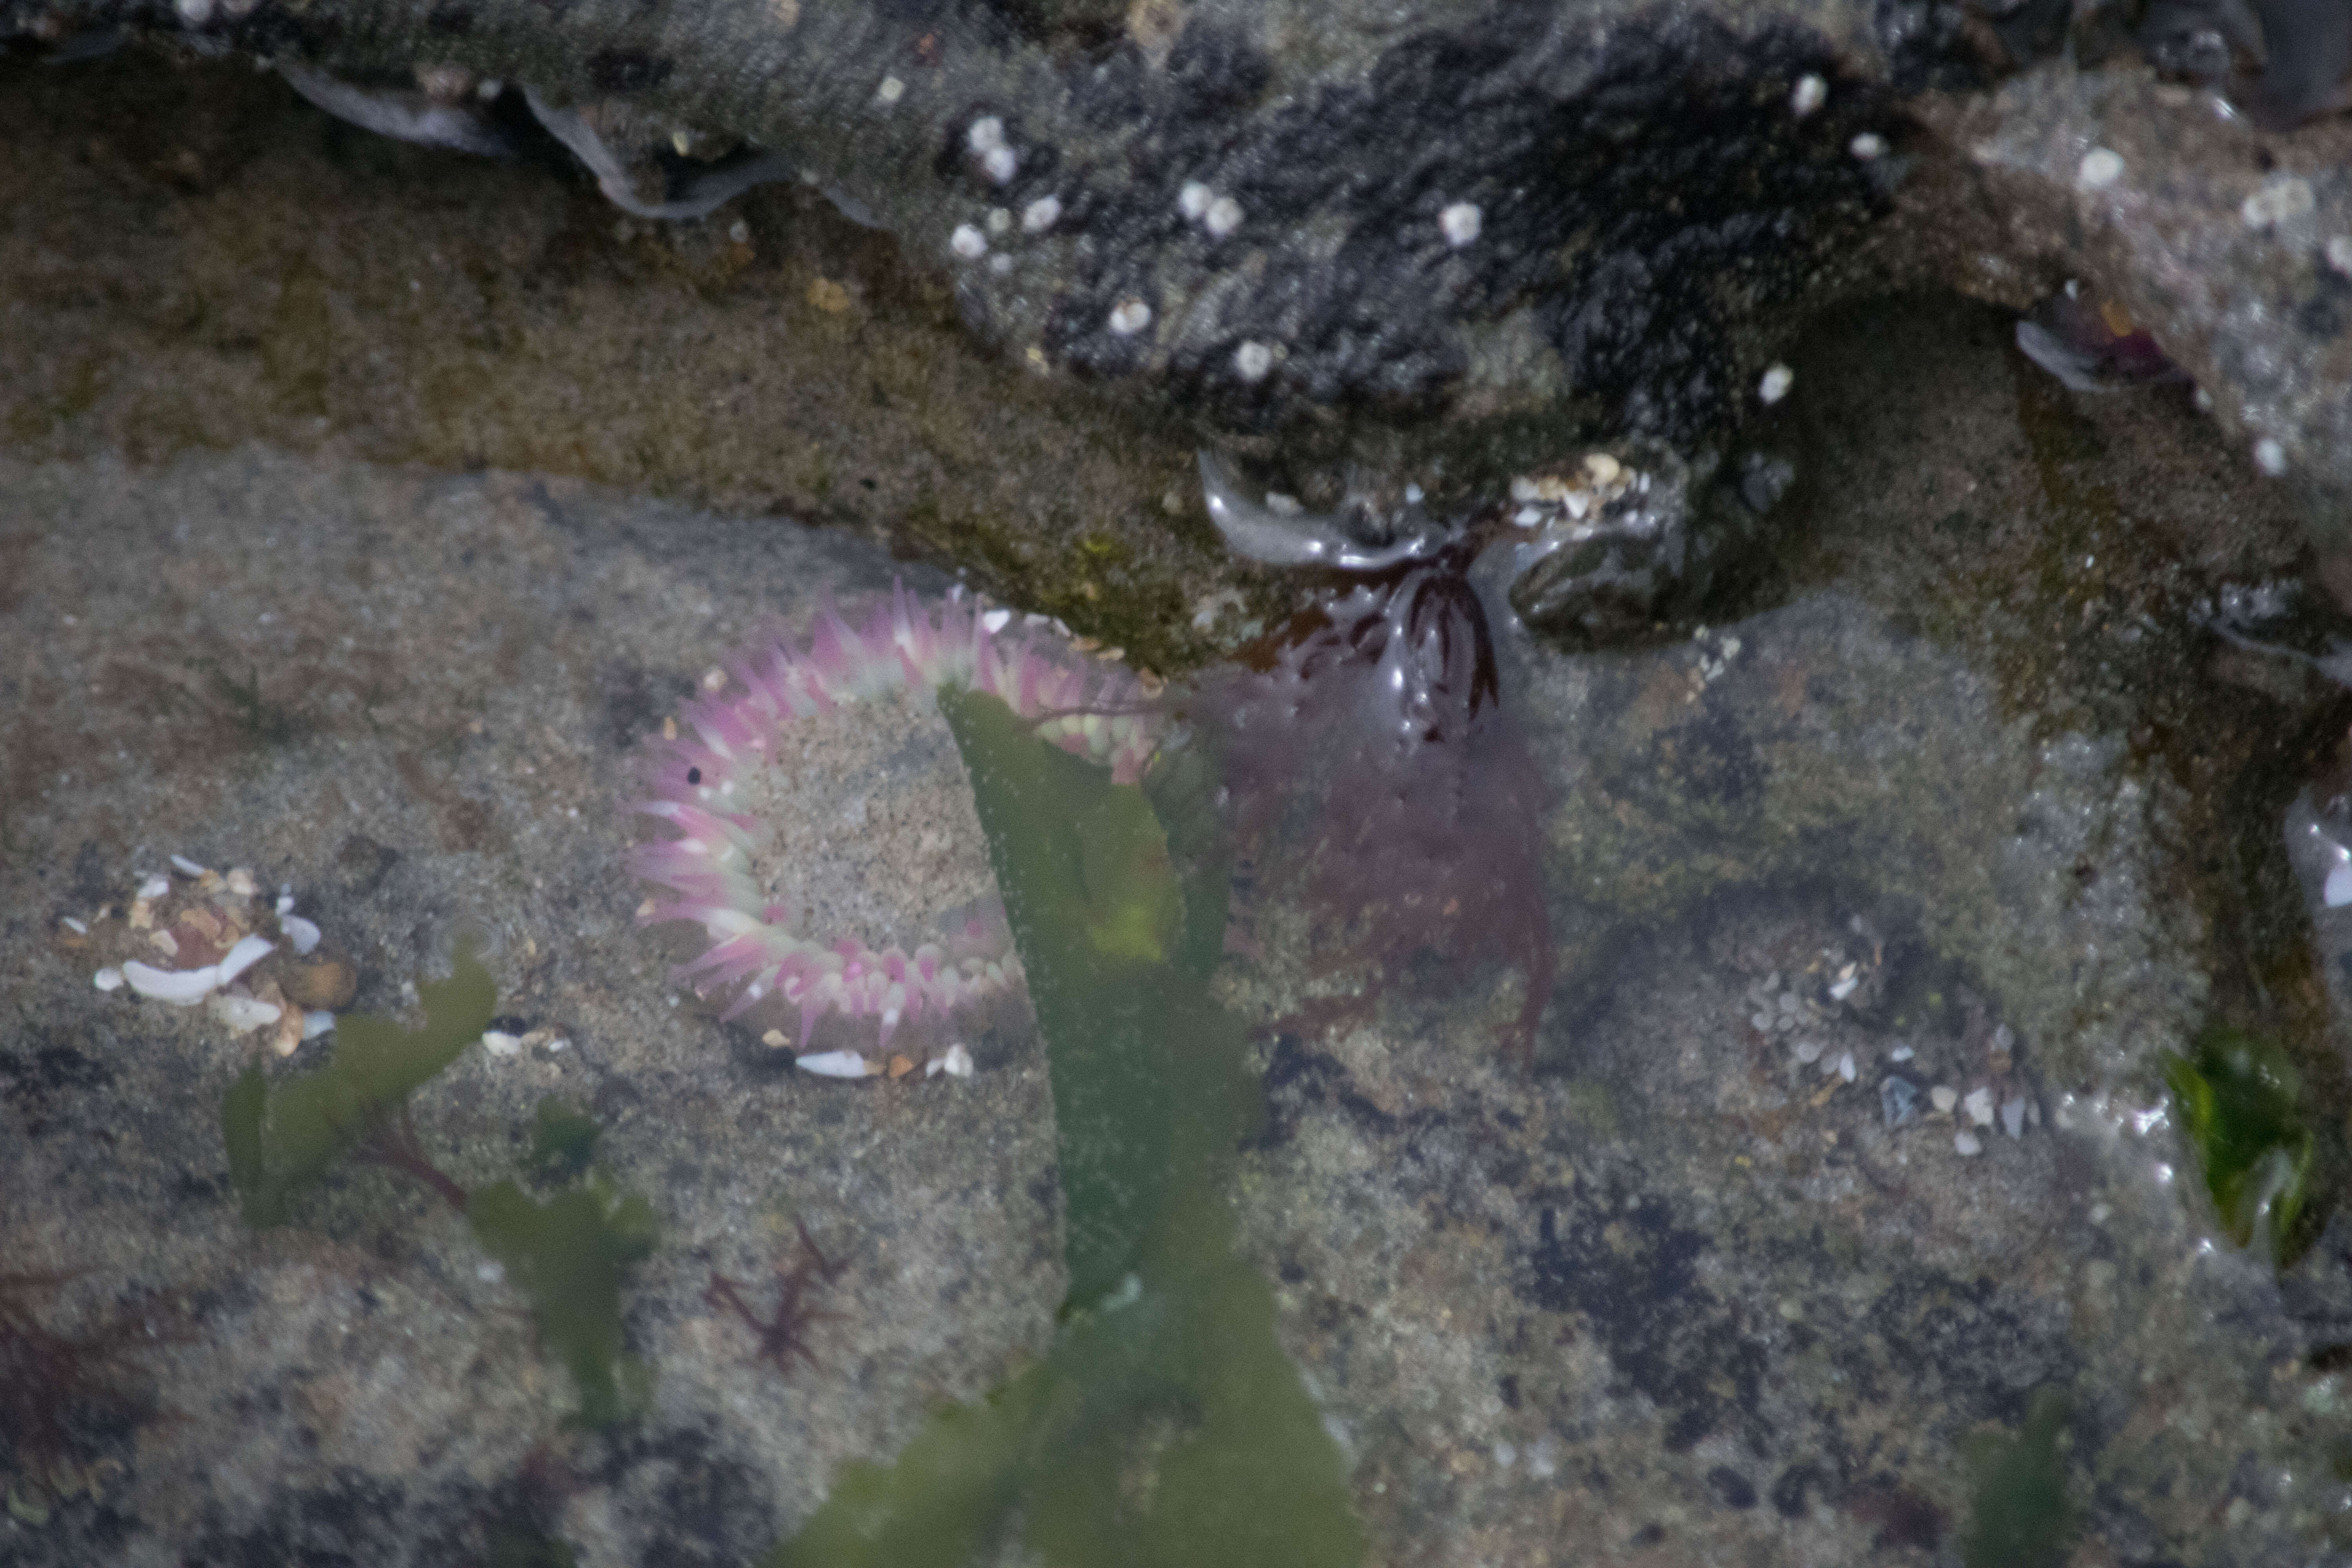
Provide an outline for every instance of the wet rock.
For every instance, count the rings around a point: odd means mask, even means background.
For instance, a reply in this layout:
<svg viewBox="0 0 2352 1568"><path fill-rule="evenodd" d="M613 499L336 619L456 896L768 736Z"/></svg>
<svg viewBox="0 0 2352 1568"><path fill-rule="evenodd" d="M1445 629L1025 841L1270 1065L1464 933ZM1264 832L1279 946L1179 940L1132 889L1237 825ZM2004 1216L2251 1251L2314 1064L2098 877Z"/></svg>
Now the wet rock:
<svg viewBox="0 0 2352 1568"><path fill-rule="evenodd" d="M2009 277L2066 275L2095 280L2207 395L2245 461L2249 479L2284 479L2302 491L2324 547L2339 550L2352 479L2352 419L2338 346L2352 303L2352 198L2341 178L2352 122L2324 120L2291 132L2268 132L2221 109L2214 94L2164 81L2142 68L2077 73L2052 64L2021 74L1984 99L1932 105L1927 118L1976 166Z"/></svg>
<svg viewBox="0 0 2352 1568"><path fill-rule="evenodd" d="M847 216L887 228L921 266L951 276L964 321L1010 356L1087 380L1150 383L1204 422L1230 431L1309 433L1338 410L1349 423L1444 413L1478 421L1536 413L1686 438L1738 410L1762 344L1824 289L1862 275L1854 239L1885 206L1886 170L1853 150L1895 139L1885 83L1943 80L1949 6L1915 24L1845 0L1694 7L1621 0L1565 17L1521 4L1307 23L1144 6L1103 27L1009 27L996 15L782 6L579 27L520 0L481 0L451 29L446 4L376 9L352 26L334 8L192 7L177 31L206 47L293 58L357 79L453 67L529 84L553 115L589 107L614 131L745 138L788 160ZM0 29L41 27L40 0L9 0ZM643 183L592 153L599 180L635 201Z"/></svg>
<svg viewBox="0 0 2352 1568"><path fill-rule="evenodd" d="M127 1426L93 1403L68 1491L0 1433L0 1494L48 1503L46 1523L0 1513L0 1560L29 1565L307 1559L375 1563L498 1561L522 1534L571 1542L582 1563L755 1560L815 1503L841 1463L892 1457L940 1401L978 1395L1045 1343L1064 1287L1050 1098L1034 1031L1016 1011L984 1019L968 1037L971 1076L823 1082L694 1002L633 913L646 892L624 870L635 742L614 734L601 671L616 659L687 689L782 612L887 587L898 569L870 544L613 498L572 483L319 465L249 448L147 468L0 462L0 511L38 531L13 567L25 592L0 617L11 697L0 709L9 849L0 876L0 989L42 1022L37 1037L0 1034L0 1277L66 1280L36 1321L58 1339L89 1338L148 1293L182 1304L175 1320L108 1366L141 1418ZM414 1021L415 992L465 935L492 969L506 1055L475 1045L411 1099L414 1143L462 1188L519 1176L545 1100L600 1127L593 1154L622 1189L652 1198L658 1238L621 1294L625 1348L653 1369L649 1407L599 1433L568 1427L573 1379L535 1337L530 1299L439 1197L353 1160L297 1201L290 1226L257 1232L242 1222L224 1142L223 1095L261 1048L207 1015L92 987L97 959L65 921L97 915L71 866L94 858L98 897L116 905L177 847L232 849L262 883L305 889L300 909L359 969L362 1004ZM763 1314L804 1222L839 1270L814 1298L810 1357L779 1373L742 1322L705 1298L714 1273L738 1281ZM205 704L155 696L190 659L284 671L307 721L260 731ZM446 800L412 788L400 760L415 754L497 830L466 843L446 835ZM334 1044L303 1044L287 1068L311 1070Z"/></svg>
<svg viewBox="0 0 2352 1568"><path fill-rule="evenodd" d="M1155 388L1198 427L1397 462L1396 440L1486 467L1555 454L1560 439L1643 434L1690 447L1754 413L1756 376L1806 315L1888 278L1937 279L2021 309L2071 276L2094 281L2208 391L2252 463L2332 504L2352 495L2352 432L2333 344L2352 281L2352 218L2327 171L2341 162L2351 26L2329 0L2175 0L2139 8L1937 0L1775 0L1767 5L1613 0L1566 18L1512 1L1299 23L1174 8L927 11L788 5L578 25L527 0L341 9L189 4L166 31L214 53L235 49L433 102L436 84L516 81L613 197L645 216L700 213L726 184L795 174L856 224L887 229L919 274L950 281L963 322L1013 361L1076 384ZM0 28L53 41L152 14L123 4L76 7L70 26L42 0L7 0ZM328 372L298 354L271 361L296 381Z"/></svg>
<svg viewBox="0 0 2352 1568"><path fill-rule="evenodd" d="M1322 981L1268 952L1233 979L1267 1029L1268 1131L1252 1155L1243 1216L1261 1264L1283 1282L1284 1331L1357 1454L1360 1504L1392 1555L1450 1563L1538 1556L1565 1531L1686 1560L1928 1561L2019 1538L2057 1561L2080 1538L2137 1560L2296 1562L2341 1549L2342 1499L2295 1457L2342 1440L2341 1352L2352 1273L2325 1241L2284 1277L2230 1241L2168 1108L2163 1066L2215 1016L2245 1017L2246 962L2294 974L2308 929L2278 826L2300 779L2280 758L2339 703L2316 686L2253 690L2228 646L2183 616L2219 582L2294 558L2297 526L2276 504L2219 551L2198 520L2235 502L2228 471L2194 479L2161 454L2197 417L2183 399L2155 421L2112 398L2082 405L2014 355L2000 316L1866 315L1797 367L1831 395L1776 431L1807 478L1789 497L1812 543L1785 558L1793 598L1678 647L1573 655L1539 637L1505 637L1505 690L1555 792L1543 826L1563 978L1532 1078L1497 1048L1508 974L1436 976L1337 1031L1297 1027ZM2345 1082L2309 978L2263 1024L2290 1030L2305 1072ZM1898 379L1870 372L1863 343L1913 343ZM2217 876L2207 846L2258 844L2252 865ZM2143 503L2157 471L2179 481L2160 508Z"/></svg>

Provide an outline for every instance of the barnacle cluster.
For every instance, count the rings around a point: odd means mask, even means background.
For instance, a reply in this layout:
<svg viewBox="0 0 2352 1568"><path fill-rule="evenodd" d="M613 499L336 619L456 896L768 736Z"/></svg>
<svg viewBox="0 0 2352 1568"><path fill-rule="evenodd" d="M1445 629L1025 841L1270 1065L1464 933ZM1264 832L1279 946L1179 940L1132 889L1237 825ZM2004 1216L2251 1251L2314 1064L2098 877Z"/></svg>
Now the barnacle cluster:
<svg viewBox="0 0 2352 1568"><path fill-rule="evenodd" d="M1140 681L1111 655L1083 649L1045 616L1020 617L959 591L929 605L899 587L856 621L826 606L803 640L777 641L705 679L705 692L652 748L649 798L636 807L671 830L634 853L632 869L664 890L639 908L640 922L694 921L711 945L678 972L701 992L730 994L727 1016L772 1025L764 1038L806 1050L825 1016L877 1020L885 1050L901 1026L926 1025L930 1035L951 1015L1015 992L1023 983L961 760L933 699L950 684L999 698L1059 747L1108 766L1119 782L1136 781L1152 752L1157 727ZM934 930L900 930L909 910Z"/></svg>

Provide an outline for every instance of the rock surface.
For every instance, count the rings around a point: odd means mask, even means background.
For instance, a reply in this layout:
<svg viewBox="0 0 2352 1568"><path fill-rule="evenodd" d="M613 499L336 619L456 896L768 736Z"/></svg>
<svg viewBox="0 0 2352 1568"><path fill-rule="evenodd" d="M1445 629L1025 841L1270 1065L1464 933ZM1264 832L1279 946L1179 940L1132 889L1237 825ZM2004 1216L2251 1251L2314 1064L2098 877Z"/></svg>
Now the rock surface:
<svg viewBox="0 0 2352 1568"><path fill-rule="evenodd" d="M475 81L530 83L547 119L583 104L606 187L635 205L709 185L716 159L748 138L860 221L888 230L918 272L951 280L961 318L1006 358L1057 378L1158 388L1199 427L1394 465L1412 451L1444 451L1465 482L1559 450L1563 437L1646 434L1686 445L1751 413L1759 373L1806 315L1887 277L1932 278L2020 306L2073 276L2126 303L2201 382L2266 472L2295 474L2331 510L2352 492L2336 328L2352 228L2326 170L2342 162L2341 121L2286 129L2288 112L2322 107L2337 44L2319 6L2272 5L2272 54L2308 67L2291 94L2277 73L2239 94L2273 129L2255 130L2208 86L2158 85L2147 62L2226 76L2231 34L2195 5L2172 6L2187 37L2223 38L2219 63L2173 47L2161 16L2132 34L2122 7L2090 7L2073 49L2097 69L2055 63L2067 26L2045 6L1804 0L1276 7L1170 4L824 7L753 3L556 13L521 0L348 0L302 7L208 1L180 7L174 30L195 47L322 66L426 104L415 80L510 144L553 147L516 104L504 125L467 95ZM110 0L8 0L0 30L81 43L151 14Z"/></svg>
<svg viewBox="0 0 2352 1568"><path fill-rule="evenodd" d="M107 1405L82 1390L68 1403L77 1465L115 1464L105 1495L0 1521L0 1563L481 1562L502 1530L571 1539L587 1562L750 1561L815 1503L841 1461L891 1457L939 1401L976 1396L1045 1342L1063 1291L1050 1094L1034 1033L1013 1017L971 1038L976 1076L846 1085L793 1071L790 1059L679 996L661 942L630 918L645 890L624 872L629 759L708 669L777 617L889 584L887 561L835 537L614 500L570 483L322 467L249 449L138 472L115 464L5 469L5 835L3 985L19 1006L0 1040L0 1275L66 1281L30 1309L50 1334L86 1337L151 1296L170 1332L110 1366L145 1420L88 1425ZM658 1245L621 1298L629 1344L656 1368L651 1411L605 1436L566 1432L571 1380L535 1347L527 1299L426 1189L353 1162L298 1206L293 1227L256 1233L239 1222L222 1141L222 1093L257 1048L205 1013L99 991L67 919L118 906L174 852L291 888L298 907L361 966L360 1009L399 1014L461 934L479 942L499 987L499 1030L532 1043L505 1057L478 1045L413 1100L417 1142L457 1182L476 1186L513 1173L545 1097L593 1116L616 1181L654 1201ZM714 1272L743 1282L754 1312L770 1310L772 1272L793 1258L801 1223L844 1270L816 1299L811 1363L760 1362L749 1329L703 1295ZM13 1435L9 1487L31 1481Z"/></svg>
<svg viewBox="0 0 2352 1568"><path fill-rule="evenodd" d="M2199 518L2244 482L2229 463L2165 450L2199 424L2184 399L2093 402L2095 421L2001 352L1999 320L1884 312L1817 343L1799 373L1820 394L1773 434L1813 478L1798 504L1818 554L1789 559L1788 604L1658 651L1567 659L1526 648L1507 675L1555 796L1546 823L1563 981L1533 1083L1506 1065L1487 976L1454 997L1391 982L1382 1005L1329 1037L1283 1030L1320 984L1267 963L1235 976L1236 995L1276 1031L1265 1060L1272 1123L1250 1163L1243 1210L1262 1266L1282 1281L1286 1334L1353 1444L1361 1507L1396 1560L1545 1563L1565 1535L1625 1562L1978 1563L1998 1538L2035 1562L2344 1562L2342 1488L2313 1469L2346 1414L2307 1368L2345 1329L2341 1225L2284 1289L2181 1206L2189 1171L2157 1069L2210 1018L2242 1016L2248 962L2287 980L2286 1014L2326 1009L2275 833L2300 765L2274 749L2327 694L2223 655L2182 623L2201 583L2266 578L2294 555L2294 521L2278 509L2217 555ZM2002 1453L2064 1475L2074 1512L2001 1538ZM2305 1039L2315 1073L2342 1084L2341 1021ZM2244 832L2257 860L2217 878L2211 847ZM1887 340L1906 343L1900 381L1872 363ZM2164 473L2161 502L2127 479Z"/></svg>
<svg viewBox="0 0 2352 1568"><path fill-rule="evenodd" d="M1771 438L1798 468L1802 543L1781 553L1777 605L1648 652L1563 656L1513 637L1506 682L1556 793L1544 826L1562 981L1532 1076L1502 1058L1493 976L1455 998L1398 984L1356 1028L1305 1037L1278 1026L1306 987L1277 948L1234 969L1228 994L1266 1024L1266 1122L1236 1195L1247 1246L1279 1291L1283 1333L1350 1453L1352 1497L1381 1560L1550 1562L1565 1531L1633 1561L1953 1562L2011 1515L2015 1467L2061 1481L2025 1538L2136 1561L2342 1561L2340 1489L2309 1458L2344 1440L2352 1297L2340 1226L2284 1280L2215 1236L2158 1085L2159 1056L2212 1015L2284 1029L2339 1105L2343 1061L2277 826L2341 700L2303 668L2216 644L2188 618L2217 584L2275 579L2298 555L2293 517L2258 504L2178 392L2075 404L2009 353L1999 317L1917 308L1863 317L1812 345ZM72 1402L75 1486L0 1522L0 1562L446 1563L562 1540L586 1563L755 1560L810 1513L846 1459L890 1458L940 1400L976 1396L1046 1344L1062 1287L1051 1102L1040 1046L1016 1018L977 1038L971 1081L820 1083L676 995L621 866L627 756L724 650L821 591L879 588L891 567L863 542L500 473L455 479L242 448L137 468L113 459L7 465L1 976L27 1009L0 1040L0 1272L46 1334L96 1342L125 1321L157 1327ZM475 1049L415 1098L417 1141L461 1183L510 1172L542 1096L591 1112L616 1181L653 1199L660 1237L623 1296L629 1344L653 1373L648 1411L597 1434L566 1430L571 1384L467 1228L422 1188L355 1163L268 1233L238 1221L217 1110L249 1051L208 1016L96 990L72 928L175 851L280 884L362 970L359 1005L394 1013L461 931L482 940L520 1051ZM714 1271L764 1289L802 1221L845 1267L789 1377L704 1292Z"/></svg>

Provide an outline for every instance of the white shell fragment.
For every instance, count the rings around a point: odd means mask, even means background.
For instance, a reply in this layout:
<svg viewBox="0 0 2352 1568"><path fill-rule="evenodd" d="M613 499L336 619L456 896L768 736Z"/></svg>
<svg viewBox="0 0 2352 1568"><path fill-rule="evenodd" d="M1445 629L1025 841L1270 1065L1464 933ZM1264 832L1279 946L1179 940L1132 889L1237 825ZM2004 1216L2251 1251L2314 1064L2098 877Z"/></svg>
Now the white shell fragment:
<svg viewBox="0 0 2352 1568"><path fill-rule="evenodd" d="M122 965L121 975L136 994L176 1005L195 1005L219 985L218 968L210 965L188 971L160 970L135 961Z"/></svg>
<svg viewBox="0 0 2352 1568"><path fill-rule="evenodd" d="M306 1041L331 1031L335 1026L334 1014L325 1010L314 1010L304 1014L301 1038Z"/></svg>
<svg viewBox="0 0 2352 1568"><path fill-rule="evenodd" d="M1990 1089L1980 1087L1970 1091L1963 1100L1962 1105L1970 1121L1979 1126L1991 1126L1995 1114Z"/></svg>
<svg viewBox="0 0 2352 1568"><path fill-rule="evenodd" d="M174 854L170 857L171 865L186 877L199 879L206 874L206 868L181 855Z"/></svg>
<svg viewBox="0 0 2352 1568"><path fill-rule="evenodd" d="M2265 437L2258 441L2254 448L2254 459L2257 468L2267 477L2275 479L2284 475L2288 466L2283 445L2273 437Z"/></svg>
<svg viewBox="0 0 2352 1568"><path fill-rule="evenodd" d="M206 1009L234 1033L245 1033L278 1022L285 1010L278 1005L243 994L215 994L209 999Z"/></svg>
<svg viewBox="0 0 2352 1568"><path fill-rule="evenodd" d="M75 917L68 916L61 918L61 923L68 929L79 935L87 935L89 928L86 922Z"/></svg>
<svg viewBox="0 0 2352 1568"><path fill-rule="evenodd" d="M1956 1089L1948 1086L1937 1085L1930 1089L1930 1100L1937 1112L1949 1115L1958 1103L1958 1095Z"/></svg>
<svg viewBox="0 0 2352 1568"><path fill-rule="evenodd" d="M316 924L300 916L283 915L280 920L281 930L292 944L297 955L307 955L317 948L321 939L321 933Z"/></svg>
<svg viewBox="0 0 2352 1568"><path fill-rule="evenodd" d="M135 896L140 900L152 900L166 897L172 889L168 878L159 873L146 878L142 883Z"/></svg>
<svg viewBox="0 0 2352 1568"><path fill-rule="evenodd" d="M1963 1156L1974 1156L1982 1152L1982 1143L1973 1133L1964 1131L1956 1134L1954 1141L1955 1152Z"/></svg>
<svg viewBox="0 0 2352 1568"><path fill-rule="evenodd" d="M274 950L275 942L257 935L248 935L239 940L221 960L216 967L217 984L226 985Z"/></svg>
<svg viewBox="0 0 2352 1568"><path fill-rule="evenodd" d="M2001 1105L2000 1114L2003 1130L2011 1140L2021 1139L2025 1126L2028 1103L2022 1096L2009 1100Z"/></svg>
<svg viewBox="0 0 2352 1568"><path fill-rule="evenodd" d="M1829 988L1829 994L1832 1000L1843 1002L1860 985L1860 977L1851 975L1834 982Z"/></svg>
<svg viewBox="0 0 2352 1568"><path fill-rule="evenodd" d="M820 1076L842 1079L861 1079L881 1071L879 1068L854 1051L840 1050L802 1056L796 1058L796 1066L803 1070Z"/></svg>
<svg viewBox="0 0 2352 1568"><path fill-rule="evenodd" d="M109 966L97 971L93 977L93 984L99 991L110 993L120 988L124 984L124 977L121 969Z"/></svg>
<svg viewBox="0 0 2352 1568"><path fill-rule="evenodd" d="M491 1030L481 1035L481 1044L491 1056L500 1058L511 1058L520 1052L522 1045L519 1037L500 1031Z"/></svg>
<svg viewBox="0 0 2352 1568"><path fill-rule="evenodd" d="M2326 906L2332 909L2352 904L2352 861L2336 865L2329 870L2324 886L2323 897Z"/></svg>
<svg viewBox="0 0 2352 1568"><path fill-rule="evenodd" d="M1872 162L1885 155L1887 150L1885 139L1876 133L1864 132L1853 138L1848 149L1852 156L1860 162Z"/></svg>

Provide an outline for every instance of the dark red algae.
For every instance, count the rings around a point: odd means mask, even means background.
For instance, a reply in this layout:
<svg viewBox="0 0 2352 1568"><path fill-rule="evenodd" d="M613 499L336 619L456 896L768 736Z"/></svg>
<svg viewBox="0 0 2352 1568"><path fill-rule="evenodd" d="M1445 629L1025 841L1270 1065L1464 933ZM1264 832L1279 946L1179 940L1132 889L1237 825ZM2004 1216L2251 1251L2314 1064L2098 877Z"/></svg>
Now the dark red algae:
<svg viewBox="0 0 2352 1568"><path fill-rule="evenodd" d="M1314 919L1318 970L1355 969L1368 976L1364 994L1348 1005L1289 1022L1309 1026L1370 1009L1389 982L1433 963L1451 979L1464 979L1485 962L1509 963L1525 977L1525 998L1506 1042L1522 1064L1532 1064L1536 1031L1554 983L1553 944L1543 884L1542 783L1519 729L1503 701L1492 628L1468 573L1481 541L1473 533L1386 571L1338 576L1308 609L1197 687L1192 703L1197 731L1219 759L1237 860L1254 864L1261 892L1298 897Z"/></svg>
<svg viewBox="0 0 2352 1568"><path fill-rule="evenodd" d="M777 1298L772 1314L764 1321L752 1310L743 1293L751 1287L712 1271L703 1299L712 1309L731 1310L751 1332L756 1342L754 1358L770 1362L780 1374L790 1376L794 1355L814 1370L818 1365L807 1332L820 1322L841 1320L842 1314L815 1308L810 1299L818 1285L831 1285L845 1264L844 1258L828 1258L817 1247L804 1224L796 1221L798 1251L793 1261L776 1268Z"/></svg>

